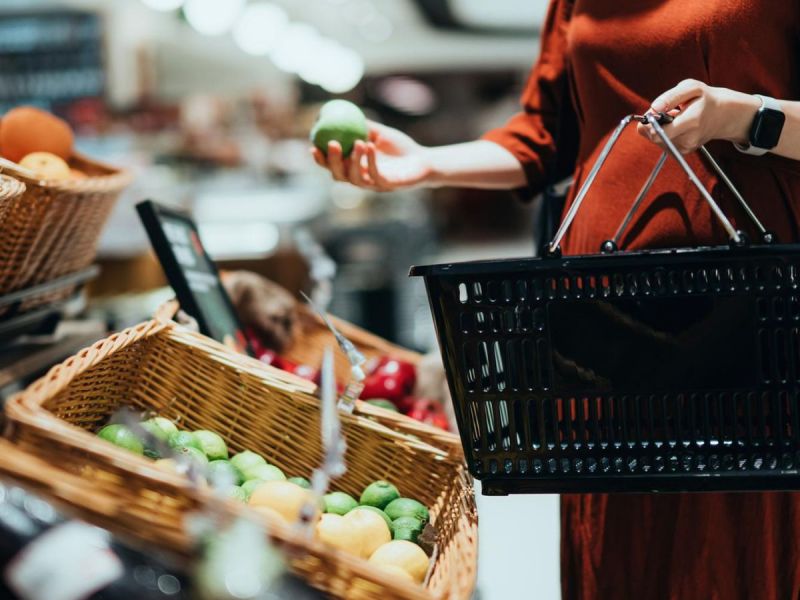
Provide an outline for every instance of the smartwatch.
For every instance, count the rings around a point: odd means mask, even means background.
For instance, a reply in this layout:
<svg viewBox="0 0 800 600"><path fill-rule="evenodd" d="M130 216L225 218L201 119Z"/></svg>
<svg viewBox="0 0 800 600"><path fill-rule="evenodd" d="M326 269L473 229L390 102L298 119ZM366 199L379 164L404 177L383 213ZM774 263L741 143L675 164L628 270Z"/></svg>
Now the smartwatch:
<svg viewBox="0 0 800 600"><path fill-rule="evenodd" d="M754 118L749 134L749 145L734 144L737 149L744 153L757 156L764 155L778 144L785 122L785 115L781 109L780 105L774 98L756 94L761 103L760 107Z"/></svg>

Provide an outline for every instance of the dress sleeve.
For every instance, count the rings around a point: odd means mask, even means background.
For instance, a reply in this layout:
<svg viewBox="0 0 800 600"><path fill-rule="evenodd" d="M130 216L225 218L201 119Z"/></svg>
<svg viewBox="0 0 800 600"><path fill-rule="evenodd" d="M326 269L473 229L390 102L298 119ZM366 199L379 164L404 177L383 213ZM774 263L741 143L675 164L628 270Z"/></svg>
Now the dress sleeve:
<svg viewBox="0 0 800 600"><path fill-rule="evenodd" d="M541 46L539 58L531 72L521 98L522 111L514 116L503 126L485 133L481 138L501 145L513 154L524 168L528 185L518 191L522 198L529 200L542 191L548 183L555 183L571 174L574 169L578 147L578 124L570 93L567 47L567 31L572 12L574 0L552 0L541 33Z"/></svg>

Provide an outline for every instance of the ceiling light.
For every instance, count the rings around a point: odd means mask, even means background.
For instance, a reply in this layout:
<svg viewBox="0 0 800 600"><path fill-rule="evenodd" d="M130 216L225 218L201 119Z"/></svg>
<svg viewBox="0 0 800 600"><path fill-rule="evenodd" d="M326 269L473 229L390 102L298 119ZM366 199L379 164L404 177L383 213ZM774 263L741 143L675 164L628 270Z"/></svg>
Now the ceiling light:
<svg viewBox="0 0 800 600"><path fill-rule="evenodd" d="M276 45L269 53L271 59L278 68L286 72L296 74L305 69L311 64L319 60L320 56L319 50L325 40L313 26L303 23L295 23L288 26Z"/></svg>
<svg viewBox="0 0 800 600"><path fill-rule="evenodd" d="M285 11L280 7L274 4L262 2L248 4L241 15L233 31L234 40L244 52L258 56L267 55L274 48L289 25L289 19Z"/></svg>
<svg viewBox="0 0 800 600"><path fill-rule="evenodd" d="M154 10L166 12L175 10L183 6L185 0L142 0L143 4Z"/></svg>
<svg viewBox="0 0 800 600"><path fill-rule="evenodd" d="M183 10L187 20L192 27L200 33L212 36L222 35L232 28L244 6L246 0L187 0Z"/></svg>

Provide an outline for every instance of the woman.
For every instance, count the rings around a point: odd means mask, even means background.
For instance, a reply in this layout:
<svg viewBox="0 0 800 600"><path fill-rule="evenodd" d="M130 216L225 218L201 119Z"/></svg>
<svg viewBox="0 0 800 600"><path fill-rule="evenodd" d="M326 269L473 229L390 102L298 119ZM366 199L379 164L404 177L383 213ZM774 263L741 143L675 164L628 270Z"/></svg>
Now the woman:
<svg viewBox="0 0 800 600"><path fill-rule="evenodd" d="M397 130L373 124L369 143L359 143L348 161L334 142L326 156L315 150L315 159L338 180L381 191L414 186L465 186L521 190L531 198L548 182L574 175L571 200L620 117L649 110L678 114L673 123L663 127L681 152L689 154L705 143L764 222L782 241L797 241L800 212L800 104L800 24L800 3L758 0L552 0L543 30L541 53L523 94L523 111L479 141L438 148L423 148ZM565 598L796 599L800 591L800 496L787 493L716 494L562 496L562 590ZM565 253L594 253L616 230L661 150L651 143L653 133L643 126L623 134L562 244ZM629 249L725 242L725 233L683 171L670 159L625 233L620 246ZM746 145L762 102L753 93L775 98L786 119L776 146L763 156L744 154L730 142ZM749 221L704 161L695 153L686 159L737 227L756 235Z"/></svg>

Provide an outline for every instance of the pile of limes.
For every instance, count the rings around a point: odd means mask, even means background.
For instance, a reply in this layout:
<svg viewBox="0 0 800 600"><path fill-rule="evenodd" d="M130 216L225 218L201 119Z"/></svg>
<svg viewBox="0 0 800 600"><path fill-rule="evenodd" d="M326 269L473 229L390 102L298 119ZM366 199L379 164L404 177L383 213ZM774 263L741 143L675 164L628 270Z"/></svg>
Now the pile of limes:
<svg viewBox="0 0 800 600"><path fill-rule="evenodd" d="M160 416L139 423L152 436L139 436L131 428L121 424L106 425L97 433L100 438L138 454L154 458L156 466L167 471L179 472L179 462L196 467L211 487L234 499L247 503L253 509L271 519L291 523L297 521L304 507L316 506L309 481L301 477L287 478L281 469L269 463L259 454L246 450L230 457L226 443L217 433L206 430L191 431L179 430L172 421ZM317 521L316 533L319 540L338 549L363 558L389 572L422 583L428 570L429 558L417 541L430 518L428 509L416 499L401 497L399 490L389 482L381 480L372 483L363 490L358 500L345 492L334 491L325 495L316 515L310 516ZM178 458L162 458L152 441L153 437L169 446Z"/></svg>

